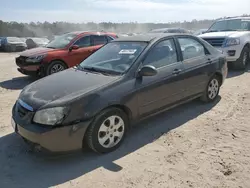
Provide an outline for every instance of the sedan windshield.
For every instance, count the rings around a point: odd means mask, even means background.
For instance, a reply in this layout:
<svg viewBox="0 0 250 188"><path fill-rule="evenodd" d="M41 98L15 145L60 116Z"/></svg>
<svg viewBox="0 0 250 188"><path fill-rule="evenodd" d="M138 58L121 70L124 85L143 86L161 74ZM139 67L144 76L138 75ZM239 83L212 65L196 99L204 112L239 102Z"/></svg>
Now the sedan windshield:
<svg viewBox="0 0 250 188"><path fill-rule="evenodd" d="M111 42L106 45L93 54L83 61L80 65L80 67L87 70L92 71L103 73L114 74L122 74L126 72L132 65L133 63L145 48L148 44L145 42Z"/></svg>
<svg viewBox="0 0 250 188"><path fill-rule="evenodd" d="M225 20L216 22L212 25L208 31L208 32L225 31L250 31L250 20L236 19L232 19L234 20Z"/></svg>
<svg viewBox="0 0 250 188"><path fill-rule="evenodd" d="M78 35L74 33L68 33L57 37L49 43L46 47L49 48L58 49L66 47L72 40L73 39Z"/></svg>

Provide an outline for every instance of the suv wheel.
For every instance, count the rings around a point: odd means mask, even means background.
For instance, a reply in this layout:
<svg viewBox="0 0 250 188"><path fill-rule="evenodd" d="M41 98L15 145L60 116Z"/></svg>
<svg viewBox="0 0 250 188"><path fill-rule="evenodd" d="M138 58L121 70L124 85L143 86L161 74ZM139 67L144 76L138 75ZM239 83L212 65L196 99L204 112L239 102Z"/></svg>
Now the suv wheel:
<svg viewBox="0 0 250 188"><path fill-rule="evenodd" d="M46 70L46 76L62 71L68 68L66 66L63 62L59 61L52 61L48 66Z"/></svg>
<svg viewBox="0 0 250 188"><path fill-rule="evenodd" d="M249 62L249 48L246 46L245 46L242 51L240 57L237 61L233 62L232 63L233 68L237 70L245 70L247 65Z"/></svg>

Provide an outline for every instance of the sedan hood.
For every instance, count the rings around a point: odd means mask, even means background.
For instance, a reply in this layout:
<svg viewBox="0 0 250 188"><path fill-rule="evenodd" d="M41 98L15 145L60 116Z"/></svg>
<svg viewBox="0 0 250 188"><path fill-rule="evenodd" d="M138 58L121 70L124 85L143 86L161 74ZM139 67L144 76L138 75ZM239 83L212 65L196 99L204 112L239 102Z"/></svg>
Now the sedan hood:
<svg viewBox="0 0 250 188"><path fill-rule="evenodd" d="M105 75L82 71L71 68L44 78L33 83L25 87L20 94L19 98L26 103L36 110L42 107L47 104L54 103L63 104L73 100L86 94L101 87L108 85L120 78L119 76L105 76Z"/></svg>
<svg viewBox="0 0 250 188"><path fill-rule="evenodd" d="M28 57L30 56L42 54L50 51L55 50L55 49L48 48L44 47L37 47L39 48L35 48L28 50L25 51L19 54L22 56Z"/></svg>

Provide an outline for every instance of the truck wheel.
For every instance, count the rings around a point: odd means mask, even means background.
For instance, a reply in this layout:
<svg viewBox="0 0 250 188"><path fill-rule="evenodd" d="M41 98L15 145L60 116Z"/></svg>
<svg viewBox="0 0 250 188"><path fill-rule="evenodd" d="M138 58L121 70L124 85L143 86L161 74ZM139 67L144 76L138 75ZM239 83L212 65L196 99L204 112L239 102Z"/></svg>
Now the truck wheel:
<svg viewBox="0 0 250 188"><path fill-rule="evenodd" d="M232 62L232 68L236 70L245 70L247 66L247 65L249 62L249 48L246 46L245 46L242 51L240 56L238 60L234 62Z"/></svg>
<svg viewBox="0 0 250 188"><path fill-rule="evenodd" d="M46 76L62 71L66 69L67 69L67 67L62 61L56 60L57 61L52 61L48 66L46 70Z"/></svg>

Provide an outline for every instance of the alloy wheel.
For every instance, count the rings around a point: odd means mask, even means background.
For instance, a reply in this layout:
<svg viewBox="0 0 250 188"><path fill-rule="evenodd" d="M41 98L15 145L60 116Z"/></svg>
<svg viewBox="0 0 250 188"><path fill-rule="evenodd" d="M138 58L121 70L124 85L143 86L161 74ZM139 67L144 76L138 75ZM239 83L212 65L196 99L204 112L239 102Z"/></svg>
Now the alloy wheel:
<svg viewBox="0 0 250 188"><path fill-rule="evenodd" d="M56 64L51 67L51 72L50 70L51 74L59 72L64 70L65 69L63 65L59 64Z"/></svg>
<svg viewBox="0 0 250 188"><path fill-rule="evenodd" d="M104 120L99 129L98 134L98 141L101 146L105 148L111 148L115 146L120 142L123 137L125 129L125 125L123 119L120 117L116 115L113 115Z"/></svg>
<svg viewBox="0 0 250 188"><path fill-rule="evenodd" d="M219 89L219 84L218 80L214 78L214 79L211 80L208 86L208 97L212 100L217 96Z"/></svg>

